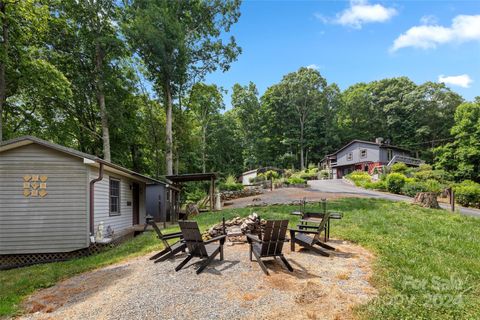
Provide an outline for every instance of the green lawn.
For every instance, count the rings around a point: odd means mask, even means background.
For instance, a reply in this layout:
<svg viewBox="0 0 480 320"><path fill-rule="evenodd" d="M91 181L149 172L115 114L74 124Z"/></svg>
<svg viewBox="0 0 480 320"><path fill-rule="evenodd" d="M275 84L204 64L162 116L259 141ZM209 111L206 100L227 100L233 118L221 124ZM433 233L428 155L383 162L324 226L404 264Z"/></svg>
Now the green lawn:
<svg viewBox="0 0 480 320"><path fill-rule="evenodd" d="M353 241L358 243L374 252L377 256L374 268L373 284L377 287L380 293L379 297L369 304L357 308L359 317L367 319L477 319L480 314L480 234L480 219L454 215L447 212L419 208L405 203L395 203L383 200L363 199L343 199L329 203L329 209L344 212L344 219L333 223L332 236ZM37 289L50 286L60 280L75 274L113 263L125 258L160 249L160 245L152 233L147 233L117 248L98 255L69 262L55 263L0 272L0 315L10 315L18 312L18 303L27 295ZM262 218L289 218L293 226L296 222L296 217L289 215L294 207L288 206L271 206L273 207L225 210L221 212L204 214L197 218L202 229L220 221L223 215L227 219L237 216L244 216L256 211ZM317 205L309 205L312 209Z"/></svg>

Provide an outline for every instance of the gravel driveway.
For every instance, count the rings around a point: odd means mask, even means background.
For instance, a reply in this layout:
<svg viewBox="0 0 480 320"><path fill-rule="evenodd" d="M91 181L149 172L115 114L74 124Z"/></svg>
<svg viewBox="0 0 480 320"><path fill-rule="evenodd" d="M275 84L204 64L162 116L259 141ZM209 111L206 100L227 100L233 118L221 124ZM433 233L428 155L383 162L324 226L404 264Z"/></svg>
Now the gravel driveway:
<svg viewBox="0 0 480 320"><path fill-rule="evenodd" d="M29 298L24 307L32 313L23 316L24 319L227 319L276 319L281 318L304 319L352 319L352 306L364 303L376 295L376 291L370 284L372 254L358 246L341 241L331 241L339 251L328 258L308 252L291 252L286 248L286 256L295 270L290 274L279 261L266 262L271 275L264 275L257 263L248 261L248 245L225 246L225 261L215 261L201 275L196 275L195 269L199 264L194 260L178 273L174 269L184 256L171 261L155 264L146 256L80 275L38 292Z"/></svg>

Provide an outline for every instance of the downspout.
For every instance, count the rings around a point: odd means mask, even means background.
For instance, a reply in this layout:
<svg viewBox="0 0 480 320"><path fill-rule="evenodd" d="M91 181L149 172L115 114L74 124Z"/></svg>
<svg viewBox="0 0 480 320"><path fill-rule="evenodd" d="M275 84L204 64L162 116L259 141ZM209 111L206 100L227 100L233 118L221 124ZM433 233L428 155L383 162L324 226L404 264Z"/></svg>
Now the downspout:
<svg viewBox="0 0 480 320"><path fill-rule="evenodd" d="M104 164L100 162L99 171L99 176L96 178L90 181L89 189L90 193L89 213L90 221L89 225L90 229L90 235L93 236L94 234L94 184L99 181L103 179L104 168Z"/></svg>

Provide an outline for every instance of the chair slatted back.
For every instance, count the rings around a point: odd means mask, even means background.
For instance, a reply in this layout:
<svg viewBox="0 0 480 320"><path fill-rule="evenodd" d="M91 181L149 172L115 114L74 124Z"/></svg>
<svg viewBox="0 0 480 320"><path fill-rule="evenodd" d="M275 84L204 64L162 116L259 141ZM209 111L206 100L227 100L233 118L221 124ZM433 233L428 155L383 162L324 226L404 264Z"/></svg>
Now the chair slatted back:
<svg viewBox="0 0 480 320"><path fill-rule="evenodd" d="M199 257L208 257L207 251L204 244L200 230L196 221L178 221L179 225L185 242L190 254Z"/></svg>
<svg viewBox="0 0 480 320"><path fill-rule="evenodd" d="M282 253L282 249L286 238L286 233L288 226L288 220L268 220L264 229L262 239L261 256L273 256L278 255Z"/></svg>
<svg viewBox="0 0 480 320"><path fill-rule="evenodd" d="M158 237L163 244L165 249L167 249L171 250L171 248L168 242L168 241L163 238L163 235L160 229L156 223L152 220L148 222L153 228L155 232L156 232Z"/></svg>
<svg viewBox="0 0 480 320"><path fill-rule="evenodd" d="M318 231L315 235L313 239L312 243L316 241L320 240L320 238L322 231L325 231L326 225L328 222L330 216L330 212L329 214L328 212L324 214L323 218L320 223L318 227Z"/></svg>

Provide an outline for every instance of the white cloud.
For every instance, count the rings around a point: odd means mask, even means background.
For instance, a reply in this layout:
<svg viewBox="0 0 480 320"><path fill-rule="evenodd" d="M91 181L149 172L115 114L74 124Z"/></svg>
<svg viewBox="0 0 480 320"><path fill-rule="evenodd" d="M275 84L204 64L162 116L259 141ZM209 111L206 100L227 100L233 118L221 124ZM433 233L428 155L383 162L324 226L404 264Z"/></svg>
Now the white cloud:
<svg viewBox="0 0 480 320"><path fill-rule="evenodd" d="M463 75L452 76L448 76L440 75L438 78L438 82L447 84L448 85L459 86L465 88L469 88L471 84L473 81L470 77L470 76L466 74L461 74Z"/></svg>
<svg viewBox="0 0 480 320"><path fill-rule="evenodd" d="M320 68L319 66L315 64L311 64L311 65L306 66L306 68L315 70L319 70Z"/></svg>
<svg viewBox="0 0 480 320"><path fill-rule="evenodd" d="M452 24L450 27L446 27L437 25L428 25L414 26L398 37L394 42L390 50L395 51L402 48L409 47L424 49L436 48L439 45L453 42L480 41L480 15L458 15L452 20Z"/></svg>
<svg viewBox="0 0 480 320"><path fill-rule="evenodd" d="M422 16L420 20L421 24L426 25L433 25L438 23L438 20L436 16L432 15L424 15L426 16Z"/></svg>
<svg viewBox="0 0 480 320"><path fill-rule="evenodd" d="M337 15L333 22L339 24L346 26L350 26L358 29L362 27L362 25L368 23L381 22L385 22L391 19L398 12L393 8L385 7L379 4L370 4L365 0L351 0L349 8L337 14Z"/></svg>

